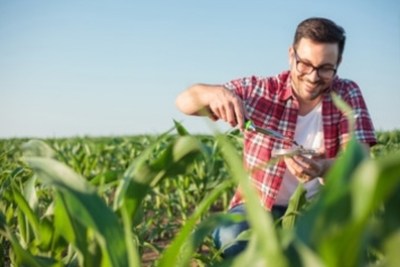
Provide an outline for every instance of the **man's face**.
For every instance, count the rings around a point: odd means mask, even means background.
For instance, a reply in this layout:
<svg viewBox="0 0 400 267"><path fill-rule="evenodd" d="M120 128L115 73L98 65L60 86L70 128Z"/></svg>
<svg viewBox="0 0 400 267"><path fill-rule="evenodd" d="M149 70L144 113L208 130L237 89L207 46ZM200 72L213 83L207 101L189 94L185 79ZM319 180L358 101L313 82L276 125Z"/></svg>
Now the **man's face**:
<svg viewBox="0 0 400 267"><path fill-rule="evenodd" d="M328 88L333 80L338 66L338 44L318 43L312 41L306 38L302 38L299 42L297 48L291 47L289 50L289 57L291 69L291 76L295 94L300 102L309 102L318 99L326 88Z"/></svg>

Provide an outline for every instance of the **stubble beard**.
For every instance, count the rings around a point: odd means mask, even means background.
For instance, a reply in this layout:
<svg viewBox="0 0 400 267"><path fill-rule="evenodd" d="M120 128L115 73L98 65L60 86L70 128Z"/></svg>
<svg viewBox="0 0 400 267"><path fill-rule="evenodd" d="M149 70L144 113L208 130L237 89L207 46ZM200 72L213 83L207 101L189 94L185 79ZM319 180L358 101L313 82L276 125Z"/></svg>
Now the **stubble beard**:
<svg viewBox="0 0 400 267"><path fill-rule="evenodd" d="M306 102L310 102L315 100L319 98L328 86L322 82L310 83L308 82L297 78L296 81L292 81L292 86L296 96L297 97L299 101ZM306 89L307 85L305 84L310 84L314 87L312 92L311 90L311 92Z"/></svg>

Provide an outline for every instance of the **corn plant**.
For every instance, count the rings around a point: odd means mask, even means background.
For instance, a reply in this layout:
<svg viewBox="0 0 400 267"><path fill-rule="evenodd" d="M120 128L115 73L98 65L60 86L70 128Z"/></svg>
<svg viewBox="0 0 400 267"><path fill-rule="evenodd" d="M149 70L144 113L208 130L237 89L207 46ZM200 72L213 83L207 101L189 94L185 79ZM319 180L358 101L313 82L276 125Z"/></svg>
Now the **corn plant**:
<svg viewBox="0 0 400 267"><path fill-rule="evenodd" d="M301 184L291 200L287 213L282 219L282 227L277 227L270 214L262 208L248 179L248 173L242 168L240 151L242 138L238 131L212 136L191 135L180 123L175 122L174 133L170 130L159 136L145 136L113 138L84 138L36 140L2 140L0 154L0 241L2 253L0 259L4 266L186 266L194 265L209 266L399 266L400 258L396 252L400 239L400 221L397 210L400 203L400 156L395 132L386 138L383 133L378 133L378 145L372 149L372 158L353 137L326 177L326 184L320 194L310 202L305 200ZM232 259L224 260L211 244L209 234L217 225L244 219L224 213L233 189L238 184L241 188L246 199L247 217L252 229L246 234L250 244L243 253ZM157 255L151 262L144 262L144 255L150 251ZM347 107L338 100L338 105L352 116ZM204 245L208 247L207 251L202 250Z"/></svg>

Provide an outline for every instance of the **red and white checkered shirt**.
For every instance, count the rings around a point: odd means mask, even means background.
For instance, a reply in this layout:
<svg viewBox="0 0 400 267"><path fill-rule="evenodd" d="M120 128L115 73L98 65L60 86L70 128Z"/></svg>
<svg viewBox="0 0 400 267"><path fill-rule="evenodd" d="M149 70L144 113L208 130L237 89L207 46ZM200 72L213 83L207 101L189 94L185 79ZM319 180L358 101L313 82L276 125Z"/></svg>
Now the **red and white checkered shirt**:
<svg viewBox="0 0 400 267"><path fill-rule="evenodd" d="M286 71L277 76L264 78L256 77L250 77L234 80L225 84L226 88L232 90L242 99L248 115L256 126L277 130L284 135L293 139L297 122L299 104L292 92L290 72ZM352 81L335 77L330 88L323 93L322 108L322 114L324 138L324 144L326 152L326 157L331 158L335 157L344 143L348 141L349 127L346 117L334 104L330 93L335 92L352 107L356 115L355 135L358 140L371 146L376 144L375 131L363 97L357 84ZM251 171L251 178L265 208L270 210L274 204L286 167L283 161L269 167L260 168L270 160L272 150L287 148L291 145L252 131L244 131L244 163L247 169ZM231 208L244 202L239 188L235 193L230 203Z"/></svg>

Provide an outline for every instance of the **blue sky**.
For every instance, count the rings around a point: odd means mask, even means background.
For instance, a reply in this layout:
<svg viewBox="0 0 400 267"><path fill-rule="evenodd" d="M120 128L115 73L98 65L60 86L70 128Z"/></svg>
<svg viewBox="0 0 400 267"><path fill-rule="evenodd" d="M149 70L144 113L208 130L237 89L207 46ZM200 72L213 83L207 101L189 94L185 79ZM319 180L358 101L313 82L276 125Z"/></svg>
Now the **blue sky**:
<svg viewBox="0 0 400 267"><path fill-rule="evenodd" d="M175 97L192 83L223 83L232 79L250 75L267 76L276 74L288 68L288 51L297 24L306 17L317 16L328 17L344 27L347 33L347 42L343 62L339 69L338 76L356 81L362 90L377 130L400 129L400 117L396 111L400 103L400 87L398 83L400 72L400 2L396 0L370 1L216 1L49 1L20 1L2 0L0 7L0 138L25 137L107 136L116 135L157 134L171 128L174 119L180 121L191 133L212 132L214 126L221 130L229 129L224 123L211 124L208 119L185 116L175 108Z"/></svg>

